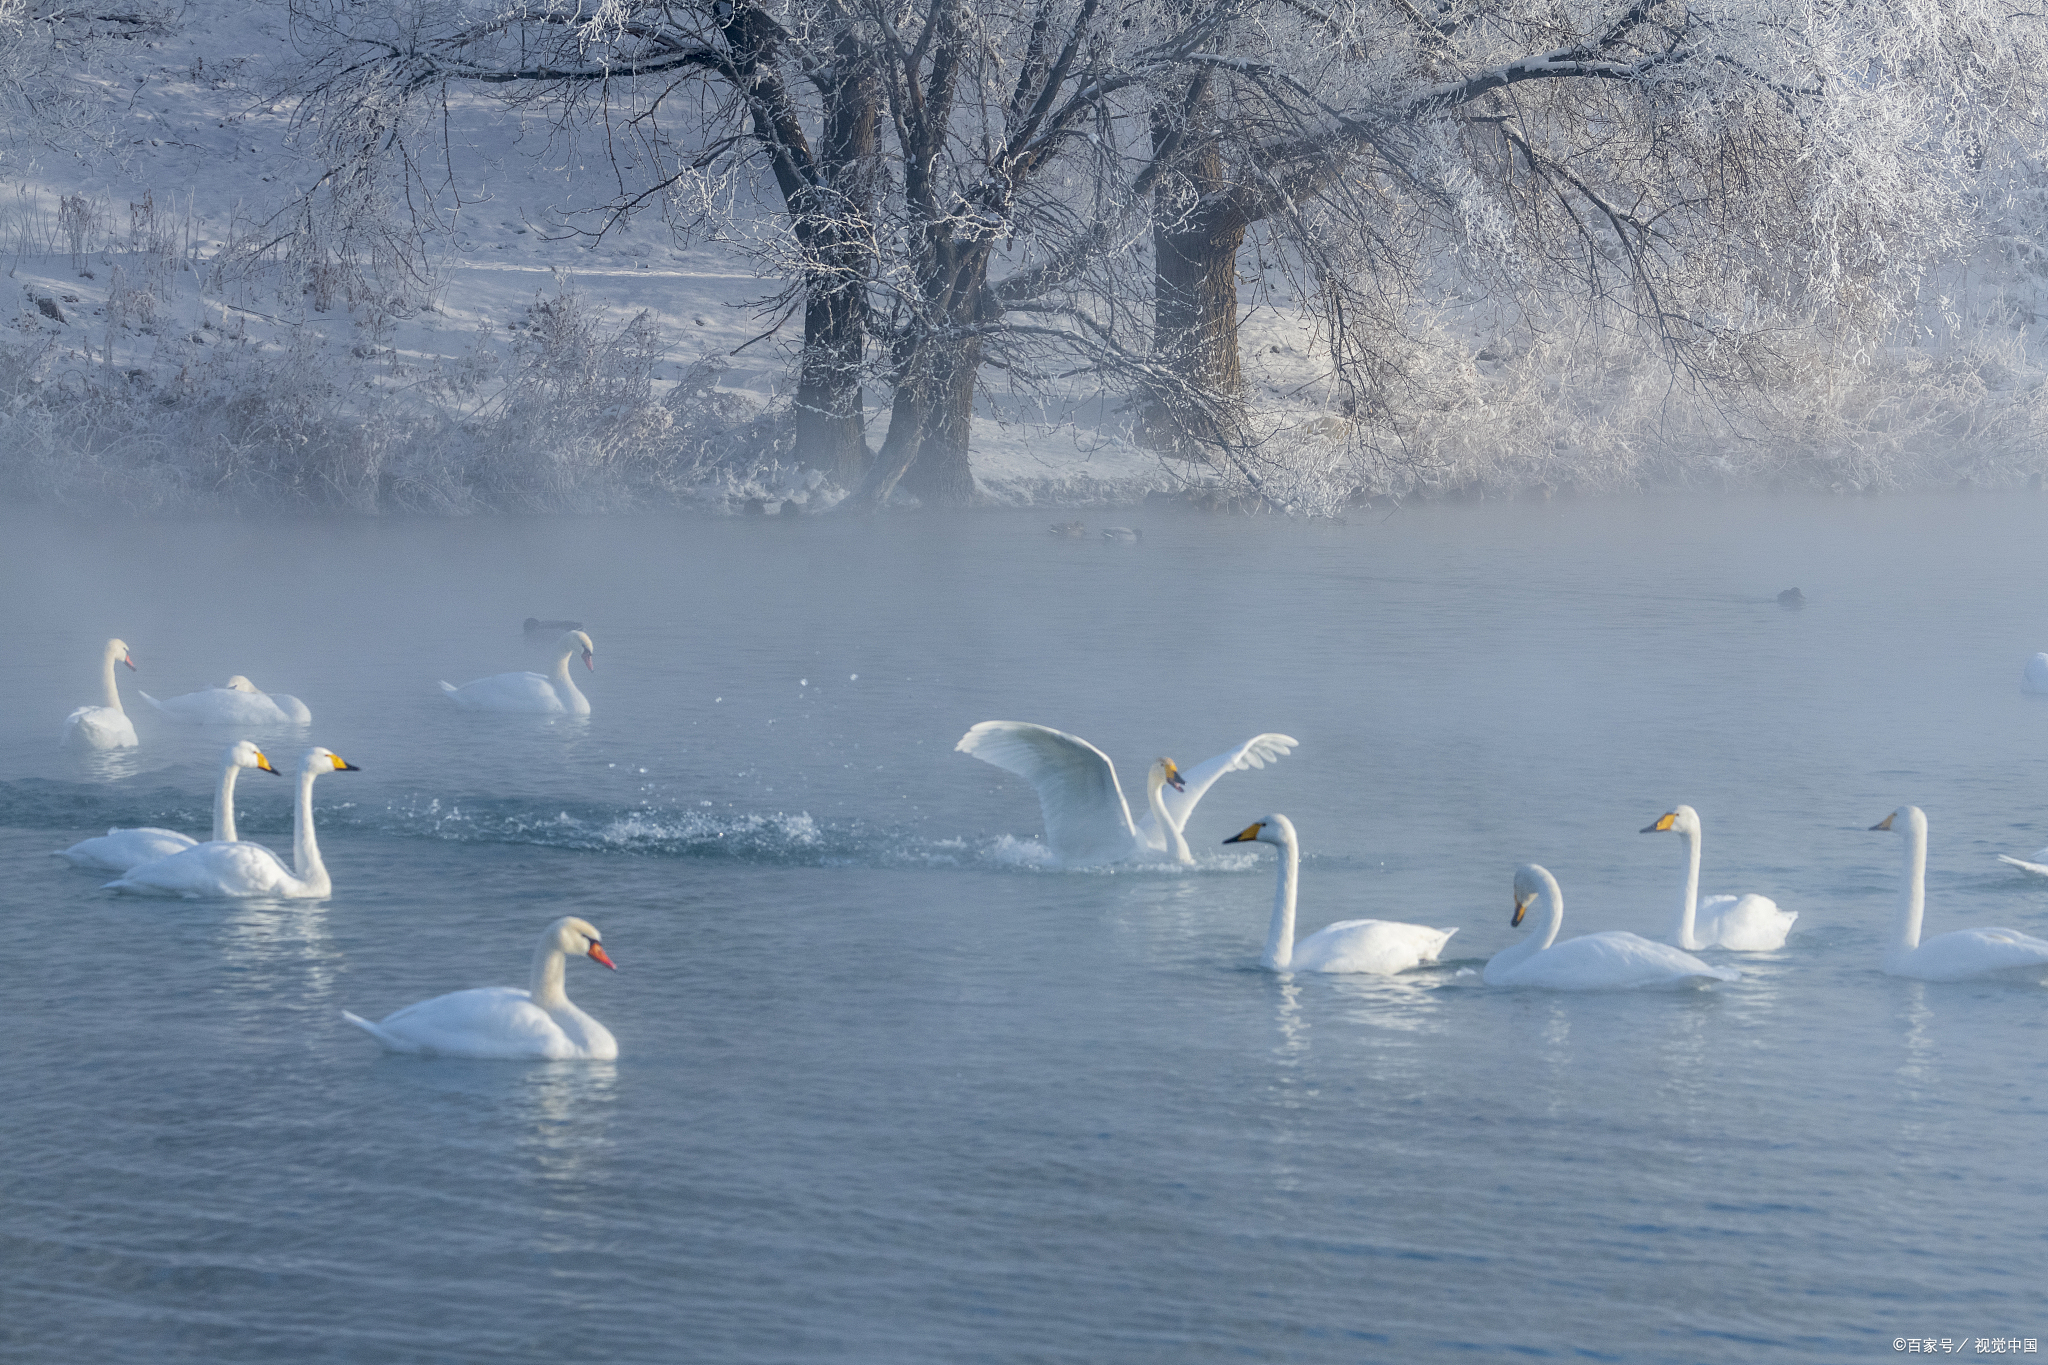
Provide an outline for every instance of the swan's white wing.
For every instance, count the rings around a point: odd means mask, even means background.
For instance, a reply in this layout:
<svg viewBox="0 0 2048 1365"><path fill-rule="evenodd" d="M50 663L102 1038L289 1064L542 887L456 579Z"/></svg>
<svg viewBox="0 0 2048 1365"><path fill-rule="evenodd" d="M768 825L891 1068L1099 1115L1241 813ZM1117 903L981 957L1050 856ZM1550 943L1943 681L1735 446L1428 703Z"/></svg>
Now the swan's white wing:
<svg viewBox="0 0 2048 1365"><path fill-rule="evenodd" d="M580 1051L546 1012L533 1004L526 990L509 986L460 991L426 1000L396 1011L375 1025L349 1016L391 1050L444 1056L495 1059L562 1059L580 1056Z"/></svg>
<svg viewBox="0 0 2048 1365"><path fill-rule="evenodd" d="M1936 981L1958 980L2024 970L2048 972L2048 942L2005 928L1974 928L1945 933L1925 941L1912 951L1885 963L1889 974Z"/></svg>
<svg viewBox="0 0 2048 1365"><path fill-rule="evenodd" d="M1072 735L1035 724L991 720L974 725L958 743L955 749L1022 777L1033 785L1040 799L1048 847L1064 864L1079 865L1121 860L1132 855L1139 843L1111 761L1091 744Z"/></svg>
<svg viewBox="0 0 2048 1365"><path fill-rule="evenodd" d="M2033 874L2048 877L2048 862L2023 860L1999 853L1999 860ZM2037 860L2048 854L2048 850L2042 850L2034 855Z"/></svg>
<svg viewBox="0 0 2048 1365"><path fill-rule="evenodd" d="M138 740L131 721L124 712L105 706L79 707L67 716L65 738L68 744L98 749L136 747Z"/></svg>
<svg viewBox="0 0 2048 1365"><path fill-rule="evenodd" d="M1750 892L1741 896L1719 895L1707 898L1699 904L1696 915L1696 936L1705 947L1717 946L1736 951L1775 951L1783 946L1798 913L1780 910L1770 898Z"/></svg>
<svg viewBox="0 0 2048 1365"><path fill-rule="evenodd" d="M1679 985L1705 979L1732 981L1740 978L1739 971L1715 967L1679 949L1620 931L1608 931L1563 940L1530 956L1510 970L1496 984L1563 990L1635 989Z"/></svg>
<svg viewBox="0 0 2048 1365"><path fill-rule="evenodd" d="M185 724L272 725L288 722L289 717L264 693L230 688L209 688L160 701L145 693L141 694L159 713Z"/></svg>
<svg viewBox="0 0 2048 1365"><path fill-rule="evenodd" d="M1329 973L1395 974L1437 959L1445 943L1457 932L1406 923L1364 919L1334 923L1295 944L1290 970Z"/></svg>
<svg viewBox="0 0 2048 1365"><path fill-rule="evenodd" d="M105 889L154 895L246 897L289 896L301 885L290 868L271 851L256 844L244 842L206 842L159 860L130 868L125 876L107 884Z"/></svg>
<svg viewBox="0 0 2048 1365"><path fill-rule="evenodd" d="M1291 737L1276 733L1264 733L1251 738L1230 751L1215 756L1192 768L1181 771L1185 790L1176 790L1169 785L1160 792L1161 800L1175 824L1184 829L1195 807L1209 787L1224 773L1260 767L1286 756L1299 742ZM1140 838L1155 847L1164 847L1164 832L1157 829L1155 819L1149 809L1135 827Z"/></svg>
<svg viewBox="0 0 2048 1365"><path fill-rule="evenodd" d="M195 846L198 841L178 832L152 827L113 828L104 836L83 840L54 855L64 857L75 866L124 872L142 864L159 860Z"/></svg>
<svg viewBox="0 0 2048 1365"><path fill-rule="evenodd" d="M533 672L514 672L487 677L456 687L443 681L440 685L450 700L467 709L540 714L559 714L565 711L564 704L547 677Z"/></svg>
<svg viewBox="0 0 2048 1365"><path fill-rule="evenodd" d="M279 712L285 723L298 724L310 724L310 709L299 699L288 694L268 694L270 700Z"/></svg>

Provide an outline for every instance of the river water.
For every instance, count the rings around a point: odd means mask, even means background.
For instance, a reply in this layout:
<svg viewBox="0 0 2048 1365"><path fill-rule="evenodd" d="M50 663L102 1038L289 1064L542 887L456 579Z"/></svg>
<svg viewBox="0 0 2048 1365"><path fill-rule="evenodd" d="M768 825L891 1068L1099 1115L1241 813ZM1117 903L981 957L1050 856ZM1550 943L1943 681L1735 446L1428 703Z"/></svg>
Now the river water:
<svg viewBox="0 0 2048 1365"><path fill-rule="evenodd" d="M1993 860L2048 844L2048 703L2018 694L2022 662L2048 643L2041 502L1964 496L1924 500L1621 500L1371 513L1338 525L1126 512L1143 541L1056 540L1027 512L855 522L667 518L133 523L10 514L3 536L0 1015L0 1354L23 1361L1419 1361L1541 1357L1673 1362L1878 1359L1918 1340L2048 1337L2048 998L2038 986L1916 984L1879 973L1900 844L1865 827L1910 801L1931 820L1929 931L1993 923L2048 936L2048 885ZM320 904L121 899L47 852L116 823L204 829L223 733L169 726L134 691L175 696L238 672L311 705L311 730L255 735L282 768L317 741L362 768L320 779L318 825L336 893ZM1487 990L1475 970L1508 942L1514 866L1541 860L1565 886L1566 931L1669 928L1683 847L1635 831L1683 800L1706 821L1706 891L1761 890L1800 915L1790 943L1711 990L1581 996ZM1133 786L1158 753L1190 764L1267 729L1301 740L1289 759L1217 782L1189 825L1199 867L1062 873L1039 857L1037 802L1024 782L950 750L969 724L994 717L1051 723L1101 745ZM569 993L619 1037L616 1064L489 1063L387 1056L342 1020L469 985L522 984L538 930L563 912L594 920L621 970L571 963ZM1394 980L1266 974L1256 965L1273 892L1273 850L1219 841L1273 810L1302 833L1302 932L1363 914L1460 928L1443 967ZM526 615L579 617L598 646L587 722L463 714L434 685L546 663L520 636ZM143 745L107 757L59 749L62 716L96 697L99 645L117 634L141 665L121 681ZM288 847L291 783L243 775L243 836Z"/></svg>

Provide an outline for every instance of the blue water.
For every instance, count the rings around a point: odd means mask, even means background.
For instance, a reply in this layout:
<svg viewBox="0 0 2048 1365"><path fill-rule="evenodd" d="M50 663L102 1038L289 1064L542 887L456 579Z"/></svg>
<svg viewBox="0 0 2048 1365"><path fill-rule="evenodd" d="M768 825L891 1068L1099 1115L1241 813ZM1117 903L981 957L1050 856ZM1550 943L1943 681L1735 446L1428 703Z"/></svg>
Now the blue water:
<svg viewBox="0 0 2048 1365"><path fill-rule="evenodd" d="M1680 1362L1891 1358L1896 1338L2048 1337L2048 997L2039 986L1913 984L1878 973L1900 843L1865 827L1909 801L1932 823L1928 931L1994 923L2048 936L2048 886L1992 859L2048 844L2048 705L2017 693L2024 658L2048 645L2041 502L1959 497L1925 501L1623 501L1444 508L1328 525L1141 514L1142 544L1056 541L1022 512L864 523L647 519L158 523L11 516L1 529L0 743L0 1357L28 1361L1436 1361L1511 1357ZM122 900L46 852L117 822L204 827L222 734L159 724L132 689L173 696L239 672L308 701L310 734L258 736L281 766L318 741L363 769L321 778L319 828L336 895L318 904ZM1682 846L1635 831L1682 800L1707 822L1705 891L1762 890L1801 915L1790 944L1709 991L1577 996L1487 991L1472 970L1508 942L1514 865L1542 860L1566 888L1566 931L1667 928ZM1265 729L1301 739L1290 759L1218 782L1190 825L1199 869L1057 873L1036 858L1037 804L1021 781L950 751L968 724L993 717L1049 722L1099 743L1131 780L1161 752L1190 764ZM569 993L619 1037L617 1063L529 1065L388 1057L342 1020L466 986L522 983L538 930L563 912L595 921L621 971L571 964ZM1273 810L1302 831L1302 930L1364 914L1461 927L1444 967L1397 980L1270 976L1255 965L1272 897L1273 856L1218 841ZM511 721L454 712L433 684L545 663L519 636L529 615L580 617L598 644L589 721ZM98 647L119 633L142 667L121 680L143 747L84 759L56 747L63 714L96 698ZM288 845L290 783L243 775L244 836Z"/></svg>

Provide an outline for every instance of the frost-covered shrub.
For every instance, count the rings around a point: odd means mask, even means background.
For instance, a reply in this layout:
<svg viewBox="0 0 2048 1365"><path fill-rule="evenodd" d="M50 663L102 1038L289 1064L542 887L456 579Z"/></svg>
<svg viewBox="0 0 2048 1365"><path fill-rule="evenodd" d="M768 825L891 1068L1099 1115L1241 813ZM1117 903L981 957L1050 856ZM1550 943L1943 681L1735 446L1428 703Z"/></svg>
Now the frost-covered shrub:
<svg viewBox="0 0 2048 1365"><path fill-rule="evenodd" d="M566 290L531 306L502 356L485 333L472 353L439 366L399 394L378 386L373 346L343 358L303 327L287 349L257 347L230 337L209 345L165 344L156 354L177 364L123 368L84 359L34 330L0 353L0 491L15 499L113 503L145 510L206 506L459 514L490 510L599 510L764 497L798 479L778 455L779 416L717 386L723 366L701 362L663 393L652 378L664 348L645 313L615 327ZM107 292L116 325L137 324L153 293L116 287Z"/></svg>

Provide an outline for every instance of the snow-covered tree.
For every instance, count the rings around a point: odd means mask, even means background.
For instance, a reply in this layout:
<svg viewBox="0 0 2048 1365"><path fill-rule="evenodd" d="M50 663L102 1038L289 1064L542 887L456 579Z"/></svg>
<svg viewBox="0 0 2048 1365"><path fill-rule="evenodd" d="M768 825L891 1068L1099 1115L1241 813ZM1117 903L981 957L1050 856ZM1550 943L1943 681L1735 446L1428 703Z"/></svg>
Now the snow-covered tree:
<svg viewBox="0 0 2048 1365"><path fill-rule="evenodd" d="M743 224L768 186L782 224L760 257L806 322L795 409L798 454L880 504L897 485L944 503L972 496L967 439L977 382L992 365L1019 384L1092 383L1135 400L1162 448L1254 477L1241 374L1240 268L1247 249L1281 262L1328 345L1327 389L1359 423L1397 426L1435 303L1453 289L1483 289L1499 312L1535 319L1575 311L1632 334L1696 382L1721 389L1767 381L1788 337L1826 327L1883 331L1931 257L1963 239L1971 178L2035 116L2048 42L2041 18L1986 0L1938 0L1912 7L1760 0L1560 4L1544 0L693 0L394 5L297 0L305 118L358 177L395 164L415 170L451 101L492 92L566 136L598 136L615 152L577 200L598 232L628 213L659 206L683 230ZM871 457L861 426L862 385L873 381L891 394L890 435Z"/></svg>

